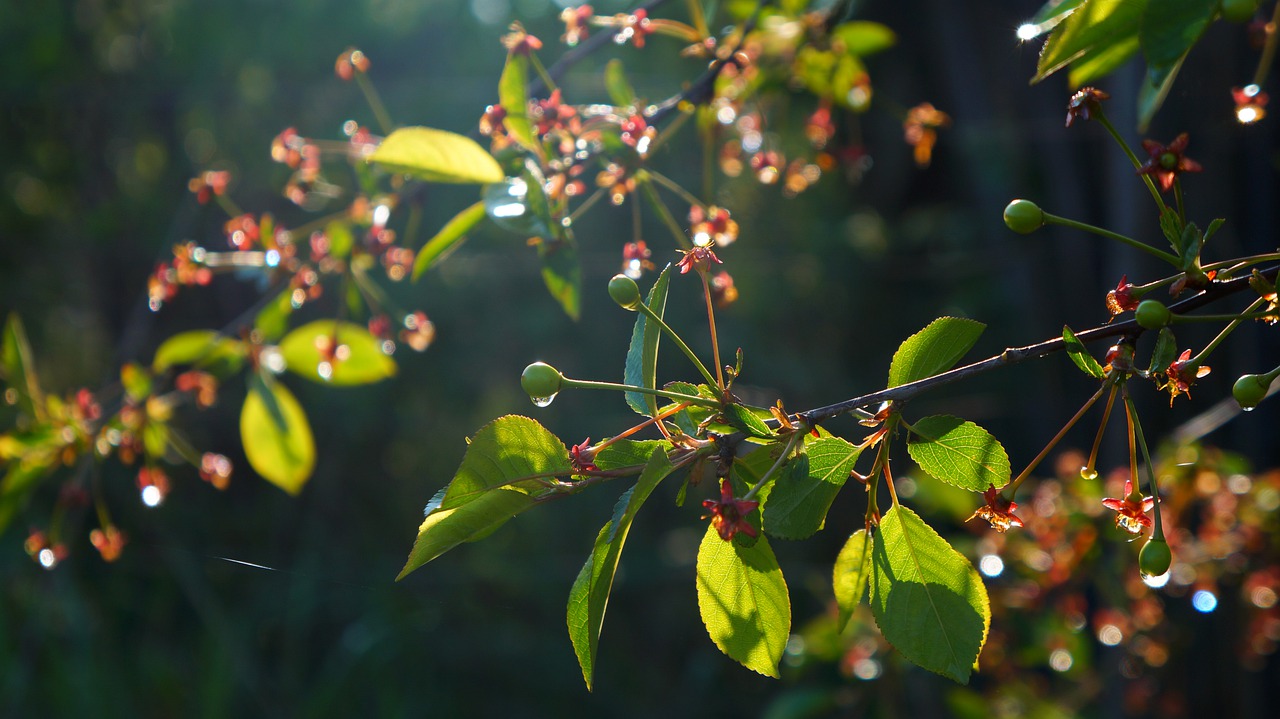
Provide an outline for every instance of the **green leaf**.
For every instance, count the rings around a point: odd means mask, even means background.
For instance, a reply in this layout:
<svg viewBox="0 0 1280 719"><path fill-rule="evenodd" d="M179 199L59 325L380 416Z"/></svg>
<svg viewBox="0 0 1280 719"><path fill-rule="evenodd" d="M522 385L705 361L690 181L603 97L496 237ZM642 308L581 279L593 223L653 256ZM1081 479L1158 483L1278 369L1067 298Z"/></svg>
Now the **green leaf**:
<svg viewBox="0 0 1280 719"><path fill-rule="evenodd" d="M349 322L326 320L318 320L297 328L284 337L278 346L289 370L299 376L317 383L347 386L373 383L395 375L397 370L394 360L382 351L382 342L363 327ZM334 344L334 356L331 361L321 353L320 346ZM325 376L322 363L326 365L329 376Z"/></svg>
<svg viewBox="0 0 1280 719"><path fill-rule="evenodd" d="M1092 377L1100 379L1105 378L1105 373L1102 367L1088 351L1084 344L1079 340L1070 328L1064 325L1063 330L1063 338L1069 358L1083 372Z"/></svg>
<svg viewBox="0 0 1280 719"><path fill-rule="evenodd" d="M482 427L470 441L459 469L447 487L432 498L425 510L425 517L410 555L397 580L459 544L486 536L517 514L533 506L536 501L536 492L553 476L571 474L568 450L560 440L535 421L524 417L509 414Z"/></svg>
<svg viewBox="0 0 1280 719"><path fill-rule="evenodd" d="M315 447L313 437L305 412L290 391L278 382L262 379L254 375L242 409L240 421L241 437L246 457L255 471L265 479L291 494L298 494L312 473L315 462Z"/></svg>
<svg viewBox="0 0 1280 719"><path fill-rule="evenodd" d="M866 593L872 568L872 561L874 538L864 529L859 529L852 534L838 554L833 570L833 586L839 612L836 632L843 632L853 612Z"/></svg>
<svg viewBox="0 0 1280 719"><path fill-rule="evenodd" d="M873 544L870 584L871 604L876 621L883 635L907 660L965 685L976 664L990 625L990 611L987 593L980 576L966 558L957 552L916 514L906 507L895 505L881 518L878 541Z"/></svg>
<svg viewBox="0 0 1280 719"><path fill-rule="evenodd" d="M482 201L474 204L463 210L448 221L445 226L420 249L415 259L412 275L412 279L416 281L421 275L461 245L467 239L467 234L477 226L486 216L486 204Z"/></svg>
<svg viewBox="0 0 1280 719"><path fill-rule="evenodd" d="M862 57L883 51L893 46L896 42L896 34L888 27L879 23L867 21L853 21L840 24L833 28L830 36L833 44L840 43L846 53Z"/></svg>
<svg viewBox="0 0 1280 719"><path fill-rule="evenodd" d="M325 234L329 242L329 255L339 259L346 259L350 254L355 242L355 236L349 222L344 220L336 220L328 223L325 228Z"/></svg>
<svg viewBox="0 0 1280 719"><path fill-rule="evenodd" d="M1035 25L1045 25L1051 22L1054 26L1087 0L1049 0L1028 22Z"/></svg>
<svg viewBox="0 0 1280 719"><path fill-rule="evenodd" d="M919 332L910 337L900 345L892 360L889 375L888 387L895 387L929 377L949 369L964 356L978 339L985 327L982 323L965 318L944 317L935 320Z"/></svg>
<svg viewBox="0 0 1280 719"><path fill-rule="evenodd" d="M532 124L528 117L528 104L527 89L529 60L528 55L510 52L499 81L498 89L500 104L506 112L503 122L508 134L520 145L535 153L539 153L541 149L536 142Z"/></svg>
<svg viewBox="0 0 1280 719"><path fill-rule="evenodd" d="M790 608L788 592L781 570L766 538L762 536L750 547L724 541L709 524L698 551L696 582L700 614L712 640L725 654L752 670L767 676L778 677L778 666L790 633Z"/></svg>
<svg viewBox="0 0 1280 719"><path fill-rule="evenodd" d="M191 365L203 368L212 365L227 366L230 370L238 369L246 357L248 349L245 343L222 335L214 330L193 330L174 335L166 340L157 348L152 361L152 371L159 375L175 365Z"/></svg>
<svg viewBox="0 0 1280 719"><path fill-rule="evenodd" d="M153 387L153 379L151 373L137 363L128 362L121 367L120 376L121 384L127 398L136 402L142 402L152 395Z"/></svg>
<svg viewBox="0 0 1280 719"><path fill-rule="evenodd" d="M597 452L593 461L602 470L608 471L628 467L638 467L643 466L649 461L654 449L670 447L669 443L664 440L648 440L638 441L623 439L613 442Z"/></svg>
<svg viewBox="0 0 1280 719"><path fill-rule="evenodd" d="M40 456L32 455L9 465L0 481L0 533L2 533L25 503L27 499L39 482L56 468L56 453L40 453Z"/></svg>
<svg viewBox="0 0 1280 719"><path fill-rule="evenodd" d="M773 483L763 510L764 528L770 535L787 539L804 539L822 528L831 505L857 462L861 450L845 440L834 437L828 437L815 440L807 444L805 453L792 460L796 470L784 473Z"/></svg>
<svg viewBox="0 0 1280 719"><path fill-rule="evenodd" d="M1084 85L1111 73L1132 58L1139 48L1139 39L1135 34L1083 55L1071 65L1071 70L1068 75L1068 85L1074 88Z"/></svg>
<svg viewBox="0 0 1280 719"><path fill-rule="evenodd" d="M505 176L497 161L476 142L467 137L446 131L423 127L406 127L394 131L386 137L369 158L370 162L376 163L391 172L407 174L429 182L464 184L501 182Z"/></svg>
<svg viewBox="0 0 1280 719"><path fill-rule="evenodd" d="M294 309L291 299L293 289L286 288L281 294L267 303L255 318L255 327L261 334L264 342L274 341L284 335L288 327L288 320Z"/></svg>
<svg viewBox="0 0 1280 719"><path fill-rule="evenodd" d="M645 314L638 312L625 362L623 383L635 386L656 388L656 367L658 350L662 332L657 322L648 322ZM670 278L671 264L667 264L659 275L650 290L646 303L659 318L664 316L665 307ZM654 416L658 411L657 397L637 392L625 392L627 404L636 412L646 416Z"/></svg>
<svg viewBox="0 0 1280 719"><path fill-rule="evenodd" d="M588 689L592 689L594 666L598 643L609 596L627 534L637 512L659 482L672 472L673 468L662 448L654 448L636 484L620 498L613 517L599 532L593 550L576 579L570 593L566 615L568 630Z"/></svg>
<svg viewBox="0 0 1280 719"><path fill-rule="evenodd" d="M1138 110L1138 129L1141 133L1146 131L1151 121L1166 97L1185 59L1185 55L1172 65L1164 68L1151 68L1139 89Z"/></svg>
<svg viewBox="0 0 1280 719"><path fill-rule="evenodd" d="M1137 35L1148 0L1088 0L1054 28L1041 53L1033 83L1039 82L1068 64L1111 52L1119 45L1131 42Z"/></svg>
<svg viewBox="0 0 1280 719"><path fill-rule="evenodd" d="M774 439L776 435L752 409L738 404L729 404L723 408L722 413L725 420L734 428L751 436L767 439Z"/></svg>
<svg viewBox="0 0 1280 719"><path fill-rule="evenodd" d="M0 380L19 393L18 407L22 413L39 421L45 421L45 404L34 365L32 351L23 325L19 316L15 311L8 316L0 344Z"/></svg>
<svg viewBox="0 0 1280 719"><path fill-rule="evenodd" d="M1178 63L1202 36L1217 14L1220 6L1220 0L1163 0L1155 3L1148 3L1141 22L1140 33L1141 47L1148 64L1153 70L1168 68Z"/></svg>
<svg viewBox="0 0 1280 719"><path fill-rule="evenodd" d="M575 241L568 239L545 241L538 244L538 253L542 263L542 277L549 292L570 318L576 321L580 318L581 268L578 251Z"/></svg>
<svg viewBox="0 0 1280 719"><path fill-rule="evenodd" d="M1003 447L989 432L975 424L953 416L939 415L925 418L913 424L908 450L912 458L926 473L948 484L977 492L986 491L991 485L1000 488L1009 482L1011 472L1009 460Z"/></svg>
<svg viewBox="0 0 1280 719"><path fill-rule="evenodd" d="M637 101L635 92L626 78L622 61L614 57L606 65L604 75L605 87L613 103L624 108L633 107Z"/></svg>
<svg viewBox="0 0 1280 719"><path fill-rule="evenodd" d="M1156 343L1153 350L1149 371L1164 372L1177 356L1177 343L1176 338L1171 328L1166 326L1161 329L1157 336Z"/></svg>

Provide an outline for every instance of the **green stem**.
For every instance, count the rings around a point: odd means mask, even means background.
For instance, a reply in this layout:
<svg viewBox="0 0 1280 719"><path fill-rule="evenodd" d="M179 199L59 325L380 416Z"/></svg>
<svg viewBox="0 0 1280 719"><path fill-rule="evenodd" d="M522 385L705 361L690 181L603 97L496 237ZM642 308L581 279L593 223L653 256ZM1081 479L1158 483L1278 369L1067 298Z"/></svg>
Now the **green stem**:
<svg viewBox="0 0 1280 719"><path fill-rule="evenodd" d="M1267 38L1260 57L1258 66L1254 75L1252 84L1261 87L1266 80L1272 63L1275 58L1277 50L1278 30L1280 30L1280 2L1275 7L1269 27L1271 31L1267 33Z"/></svg>
<svg viewBox="0 0 1280 719"><path fill-rule="evenodd" d="M646 178L640 184L646 198L660 218L676 240L678 245L683 249L687 250L692 248L691 242L653 187L653 183Z"/></svg>
<svg viewBox="0 0 1280 719"><path fill-rule="evenodd" d="M1094 116L1103 126L1121 148L1134 166L1135 170L1141 169L1142 164L1132 150L1100 109ZM1166 206L1152 179L1147 175L1140 175L1161 212L1165 210Z"/></svg>
<svg viewBox="0 0 1280 719"><path fill-rule="evenodd" d="M716 370L717 386L723 394L725 390L721 360L718 345L718 339L713 308L713 303L706 273L698 272L704 288L704 296L709 324L709 330L713 353L713 360Z"/></svg>
<svg viewBox="0 0 1280 719"><path fill-rule="evenodd" d="M693 363L706 380L709 385L718 387L715 379L696 355L680 337L677 333L668 326L661 317L641 301L637 306L637 310L643 313L660 327Z"/></svg>
<svg viewBox="0 0 1280 719"><path fill-rule="evenodd" d="M1107 387L1107 383L1103 383L1094 394L1057 433L1027 466L1002 492L1002 496L1009 501L1013 500L1019 487L1036 467L1042 462L1047 455L1067 433L1097 401Z"/></svg>
<svg viewBox="0 0 1280 719"><path fill-rule="evenodd" d="M545 68L536 54L530 52L528 56L538 76L542 81L549 92L553 92L558 89L556 84Z"/></svg>
<svg viewBox="0 0 1280 719"><path fill-rule="evenodd" d="M1210 353L1214 351L1226 338L1232 332L1244 321L1243 317L1248 315L1266 302L1264 298L1259 298L1249 305L1241 316L1238 316L1232 321L1199 353L1189 362L1190 366L1196 367L1200 366Z"/></svg>
<svg viewBox="0 0 1280 719"><path fill-rule="evenodd" d="M1123 235L1085 223L1058 216L1045 212L1044 217L1045 224L1053 224L1089 232L1110 239L1117 241L1149 254L1177 267L1181 265L1179 258L1174 255L1152 247L1146 244Z"/></svg>
<svg viewBox="0 0 1280 719"><path fill-rule="evenodd" d="M753 499L775 472L786 460L790 455L798 439L804 435L801 433L793 433L786 443L782 452L775 462L748 491L741 500L748 501Z"/></svg>
<svg viewBox="0 0 1280 719"><path fill-rule="evenodd" d="M367 77L365 73L356 71L355 78L369 105L383 133L389 134L394 130L394 125L385 107L372 83Z"/></svg>
<svg viewBox="0 0 1280 719"><path fill-rule="evenodd" d="M693 26L702 38L707 38L710 34L706 18L702 6L701 0L685 0L687 5Z"/></svg>
<svg viewBox="0 0 1280 719"><path fill-rule="evenodd" d="M1276 315L1275 311L1269 312L1264 311L1253 313L1231 314L1187 315L1171 315L1170 322L1175 323L1216 322L1225 322L1251 320L1262 320Z"/></svg>
<svg viewBox="0 0 1280 719"><path fill-rule="evenodd" d="M677 183L661 174L650 169L646 171L654 180L679 196L692 206L695 205L705 207L701 201L690 193Z"/></svg>
<svg viewBox="0 0 1280 719"><path fill-rule="evenodd" d="M1164 538L1161 513L1161 502L1154 472L1154 467L1143 432L1131 399L1126 389L1124 396L1124 400L1133 424L1133 428L1136 433L1137 443L1141 450L1148 474L1148 487L1154 502L1154 525L1152 538L1160 540Z"/></svg>
<svg viewBox="0 0 1280 719"><path fill-rule="evenodd" d="M1204 265L1202 269L1206 271L1223 269L1224 274L1231 274L1239 270L1252 265L1270 261L1280 260L1280 253L1267 253L1240 258L1237 258Z"/></svg>
<svg viewBox="0 0 1280 719"><path fill-rule="evenodd" d="M703 397L693 396L666 390L662 390L618 383L584 380L578 380L562 376L562 386L568 388L615 390L644 393L710 408L717 409L721 406L718 401Z"/></svg>

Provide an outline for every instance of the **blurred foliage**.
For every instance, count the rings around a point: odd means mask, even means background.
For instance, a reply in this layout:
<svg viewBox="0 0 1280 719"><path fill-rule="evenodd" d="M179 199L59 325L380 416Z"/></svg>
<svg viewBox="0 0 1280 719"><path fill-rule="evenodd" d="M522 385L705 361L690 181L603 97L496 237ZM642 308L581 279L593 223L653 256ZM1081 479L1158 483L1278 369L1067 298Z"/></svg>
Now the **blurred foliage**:
<svg viewBox="0 0 1280 719"><path fill-rule="evenodd" d="M995 537L959 522L972 511L971 496L934 483L915 500L932 517L954 516L971 560L999 554L1006 566L990 583L997 615L983 669L965 689L898 661L862 613L837 634L829 566L862 511L837 512L815 542L776 545L798 617L819 617L789 640L780 683L741 670L708 643L693 601L699 506L654 496L618 572L592 694L587 694L562 624L564 598L614 497L604 491L555 503L393 585L423 503L457 467L464 438L492 417L529 407L516 379L529 360L546 359L574 376L619 376L632 320L603 299L630 210L606 208L579 224L587 301L573 324L547 296L531 250L509 235L484 230L422 283L393 291L432 315L440 343L424 355L404 356L394 382L337 390L283 378L312 416L318 463L311 485L297 498L238 474L224 493L176 471L163 508L143 507L132 473L110 462L92 470L130 538L122 558L105 565L79 529L93 524L84 504L59 518L75 541L57 571L43 572L20 542L26 531L54 531L39 512L18 515L0 546L0 713L17 716L559 715L972 716L1264 716L1276 702L1275 474L1250 470L1278 465L1273 405L1204 439L1227 449L1167 450L1175 557L1214 559L1155 594L1137 585L1132 546L1089 508L1119 489L1073 478L1080 459L1064 452L1057 479L1038 485L1026 532ZM0 4L0 304L24 317L46 387L109 385L125 361L148 363L159 341L179 331L223 326L256 301L261 287L230 278L181 296L160 315L147 311L145 278L177 242L221 239L222 217L187 193L187 180L209 169L230 170L238 203L291 220L304 215L279 194L289 172L270 161L269 141L285 127L336 138L345 120L373 122L358 91L333 77L333 58L347 46L363 47L393 119L467 133L496 94L505 53L497 38L514 18L550 43L560 34L557 5L523 0L308 2L81 1ZM742 297L719 328L776 387L740 388L763 403L814 406L879 386L896 342L941 312L984 319L992 328L975 350L983 355L1104 320L1103 294L1142 260L1062 230L1026 239L1005 231L999 213L1011 196L1039 196L1045 207L1149 239L1159 232L1136 207L1141 189L1095 128L1063 133L1064 88L1052 80L1028 88L1037 48L1017 45L1010 33L1039 3L867 2L855 3L859 15L895 29L898 45L868 59L881 108L860 121L869 161L843 178L832 173L795 199L744 178L723 183L715 198L745 229L727 259ZM1233 125L1228 89L1253 71L1238 29L1215 24L1167 98L1152 135L1192 131L1210 179L1194 179L1193 211L1231 218L1219 240L1239 253L1275 248L1277 125ZM919 403L979 420L1001 437L1017 465L1033 455L1089 390L1065 357L975 380ZM1160 437L1227 394L1229 380L1278 353L1274 337L1223 359L1195 396L1147 428ZM664 97L705 63L629 47L617 50L640 97ZM196 439L246 468L236 421L244 390L228 385L214 408L188 418ZM538 417L567 437L630 418L624 402L568 394ZM905 108L929 100L953 117L924 172L900 139ZM441 228L475 193L432 187L423 226ZM577 97L604 96L604 54L580 65L562 84ZM672 179L696 187L702 171L689 138L666 149ZM673 286L668 316L698 321L694 292ZM1110 90L1136 93L1142 70L1120 67ZM770 122L797 127L815 108L800 101ZM43 487L32 506L51 506L60 489ZM1212 592L1216 611L1197 611L1199 591ZM1085 446L1091 432L1078 428L1066 442Z"/></svg>

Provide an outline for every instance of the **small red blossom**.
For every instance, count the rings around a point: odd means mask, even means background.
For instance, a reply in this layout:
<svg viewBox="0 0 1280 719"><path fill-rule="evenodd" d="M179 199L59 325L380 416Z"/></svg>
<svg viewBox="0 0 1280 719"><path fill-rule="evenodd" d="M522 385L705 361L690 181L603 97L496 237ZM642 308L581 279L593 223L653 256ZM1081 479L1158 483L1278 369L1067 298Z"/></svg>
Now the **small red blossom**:
<svg viewBox="0 0 1280 719"><path fill-rule="evenodd" d="M177 290L176 274L170 264L166 262L160 262L148 279L148 290L149 308L153 311L158 311L164 303L176 296Z"/></svg>
<svg viewBox="0 0 1280 719"><path fill-rule="evenodd" d="M713 240L715 245L721 247L729 245L737 238L739 231L738 223L731 219L729 211L713 205L704 209L697 204L690 207L689 217L694 243L700 245L710 245Z"/></svg>
<svg viewBox="0 0 1280 719"><path fill-rule="evenodd" d="M192 394L196 400L197 406L204 408L210 407L216 402L218 382L214 376L205 372L193 370L178 375L174 381L174 386L178 391Z"/></svg>
<svg viewBox="0 0 1280 719"><path fill-rule="evenodd" d="M1138 169L1136 174L1153 176L1163 191L1168 191L1173 185L1178 175L1185 172L1200 172L1204 169L1199 163L1186 157L1184 153L1189 141L1188 133L1183 133L1166 146L1148 138L1142 141L1143 148L1149 153L1149 160Z"/></svg>
<svg viewBox="0 0 1280 719"><path fill-rule="evenodd" d="M771 150L763 150L752 155L749 162L751 168L756 174L757 180L762 184L770 185L775 183L780 175L784 159L778 152Z"/></svg>
<svg viewBox="0 0 1280 719"><path fill-rule="evenodd" d="M75 405L80 419L92 421L101 418L101 407L92 393L87 388L82 388L77 391L75 395Z"/></svg>
<svg viewBox="0 0 1280 719"><path fill-rule="evenodd" d="M622 273L633 279L638 279L642 276L644 271L656 269L651 259L652 253L643 240L626 243L623 248L623 258Z"/></svg>
<svg viewBox="0 0 1280 719"><path fill-rule="evenodd" d="M950 126L951 118L947 114L937 110L931 103L923 103L908 110L906 117L903 123L905 141L913 147L913 157L918 167L924 168L930 164L933 150L937 140L937 130Z"/></svg>
<svg viewBox="0 0 1280 719"><path fill-rule="evenodd" d="M639 8L629 15L620 16L622 29L618 34L622 41L631 40L637 48L643 48L645 44L645 38L656 30L647 16L647 9Z"/></svg>
<svg viewBox="0 0 1280 719"><path fill-rule="evenodd" d="M514 22L510 27L510 32L501 38L502 43L512 55L527 55L542 48L543 44L541 40L525 31L522 25Z"/></svg>
<svg viewBox="0 0 1280 719"><path fill-rule="evenodd" d="M1104 357L1104 372L1108 374L1116 373L1123 374L1130 372L1133 368L1133 362L1135 354L1133 345L1121 342L1110 347Z"/></svg>
<svg viewBox="0 0 1280 719"><path fill-rule="evenodd" d="M425 351L433 341L435 336L435 327L424 312L418 311L406 316L403 321L405 329L400 332L400 341L419 353Z"/></svg>
<svg viewBox="0 0 1280 719"><path fill-rule="evenodd" d="M684 256L678 264L681 274L685 274L691 269L703 274L708 272L712 263L722 264L722 262L709 247L696 246L690 250L684 252Z"/></svg>
<svg viewBox="0 0 1280 719"><path fill-rule="evenodd" d="M1106 297L1106 306L1111 315L1115 316L1127 311L1132 311L1136 309L1140 300L1132 294L1134 285L1127 280L1127 273L1121 279L1114 290L1109 291Z"/></svg>
<svg viewBox="0 0 1280 719"><path fill-rule="evenodd" d="M1003 533L1012 527L1024 527L1023 521L1013 513L1017 507L1017 503L1004 498L993 484L987 490L983 492L983 496L986 501L986 505L979 507L966 521L979 517L988 521L997 532Z"/></svg>
<svg viewBox="0 0 1280 719"><path fill-rule="evenodd" d="M714 305L719 308L723 308L732 304L738 299L739 293L730 274L726 271L720 271L709 277L709 287Z"/></svg>
<svg viewBox="0 0 1280 719"><path fill-rule="evenodd" d="M104 529L95 529L91 531L89 538L90 542L100 553L104 561L113 562L119 558L126 543L126 535L113 525L109 525Z"/></svg>
<svg viewBox="0 0 1280 719"><path fill-rule="evenodd" d="M737 532L742 532L752 538L758 535L756 528L747 521L747 516L759 506L759 502L738 499L734 499L732 485L728 479L723 479L721 485L721 500L704 500L703 507L710 511L701 519L711 519L712 525L724 541L731 541Z"/></svg>
<svg viewBox="0 0 1280 719"><path fill-rule="evenodd" d="M833 120L830 101L822 100L819 106L815 111L806 121L804 134L814 148L818 150L824 149L836 132L835 124Z"/></svg>
<svg viewBox="0 0 1280 719"><path fill-rule="evenodd" d="M1123 499L1107 498L1102 500L1103 505L1107 508L1118 512L1115 521L1117 527L1135 536L1140 534L1153 523L1152 519L1145 514L1153 508L1155 501L1153 497L1143 497L1133 486L1132 477L1125 482Z"/></svg>
<svg viewBox="0 0 1280 719"><path fill-rule="evenodd" d="M1092 87L1085 87L1076 92L1069 100L1065 125L1069 127L1078 119L1087 121L1091 119L1093 113L1101 112L1101 102L1110 99L1110 94Z"/></svg>
<svg viewBox="0 0 1280 719"><path fill-rule="evenodd" d="M219 490L223 490L227 488L232 471L232 462L225 456L217 453L207 452L202 455L199 473L200 478L209 483Z"/></svg>
<svg viewBox="0 0 1280 719"><path fill-rule="evenodd" d="M565 23L566 31L561 38L564 43L570 47L575 46L582 40L588 37L588 23L593 15L593 9L591 5L583 5L576 8L565 8L560 15L561 21Z"/></svg>
<svg viewBox="0 0 1280 719"><path fill-rule="evenodd" d="M365 73L370 69L370 63L366 55L357 48L349 48L341 53L335 63L335 72L338 77L346 82L352 80L356 72Z"/></svg>
<svg viewBox="0 0 1280 719"><path fill-rule="evenodd" d="M199 204L206 204L214 196L221 196L225 193L230 177L230 173L226 171L208 171L197 177L191 179L188 183L188 190L196 195Z"/></svg>
<svg viewBox="0 0 1280 719"><path fill-rule="evenodd" d="M1165 372L1167 380L1163 388L1170 392L1170 406L1180 394L1189 394L1189 389L1198 379L1207 375L1212 371L1210 367L1192 363L1190 350L1184 350L1182 354L1168 366Z"/></svg>
<svg viewBox="0 0 1280 719"><path fill-rule="evenodd" d="M570 448L570 460L575 472L580 473L599 471L599 469L593 462L596 450L590 446L591 441L588 436L582 443L574 445Z"/></svg>

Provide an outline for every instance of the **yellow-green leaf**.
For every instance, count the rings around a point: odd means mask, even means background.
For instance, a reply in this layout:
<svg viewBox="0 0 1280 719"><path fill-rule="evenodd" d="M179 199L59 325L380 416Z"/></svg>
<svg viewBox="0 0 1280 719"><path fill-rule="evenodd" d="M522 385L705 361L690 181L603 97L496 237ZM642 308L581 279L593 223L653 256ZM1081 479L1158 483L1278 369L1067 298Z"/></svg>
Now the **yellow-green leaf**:
<svg viewBox="0 0 1280 719"><path fill-rule="evenodd" d="M937 415L922 419L914 423L908 443L909 454L925 472L943 482L976 492L984 491L991 486L1001 488L1010 481L1011 467L1005 450L995 437L978 425L953 416Z"/></svg>
<svg viewBox="0 0 1280 719"><path fill-rule="evenodd" d="M833 586L839 612L837 631L843 631L854 610L865 595L871 571L874 539L865 529L859 529L851 535L837 556L833 570Z"/></svg>
<svg viewBox="0 0 1280 719"><path fill-rule="evenodd" d="M250 388L241 412L240 426L242 443L249 463L258 474L290 494L298 494L312 473L315 462L315 447L312 433L305 412L289 390L275 381L261 379L256 376L250 381Z"/></svg>
<svg viewBox="0 0 1280 719"><path fill-rule="evenodd" d="M480 201L461 211L446 223L444 227L421 248L415 260L411 279L416 280L426 271L462 244L466 239L466 235L482 221L486 214L485 202Z"/></svg>
<svg viewBox="0 0 1280 719"><path fill-rule="evenodd" d="M892 359L887 387L895 387L929 377L949 369L964 356L977 340L985 328L984 324L970 319L943 317L934 321L902 343Z"/></svg>
<svg viewBox="0 0 1280 719"><path fill-rule="evenodd" d="M510 53L499 80L499 96L500 104L507 113L503 121L508 133L517 143L535 153L540 151L535 138L532 125L528 117L528 107L527 88L529 59L527 55L518 53Z"/></svg>
<svg viewBox="0 0 1280 719"><path fill-rule="evenodd" d="M725 654L752 670L767 676L778 677L778 665L790 634L790 608L788 591L780 568L766 538L762 535L750 547L723 540L713 526L709 525L698 552L696 582L700 614L711 639Z"/></svg>
<svg viewBox="0 0 1280 719"><path fill-rule="evenodd" d="M328 320L317 320L292 331L280 342L279 349L290 371L314 382L343 386L366 384L379 381L396 375L397 367L393 359L382 351L382 342L365 328L354 323ZM331 347L331 354L322 354L321 347Z"/></svg>
<svg viewBox="0 0 1280 719"><path fill-rule="evenodd" d="M247 347L244 342L224 336L214 330L193 330L174 335L163 342L156 350L152 363L152 371L159 374L176 365L186 365L205 366L226 363L237 369L247 355Z"/></svg>
<svg viewBox="0 0 1280 719"><path fill-rule="evenodd" d="M423 127L407 127L392 131L368 159L392 172L407 174L431 182L466 184L473 183L485 184L504 180L504 173L495 159L476 142L464 136L441 130Z"/></svg>

